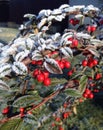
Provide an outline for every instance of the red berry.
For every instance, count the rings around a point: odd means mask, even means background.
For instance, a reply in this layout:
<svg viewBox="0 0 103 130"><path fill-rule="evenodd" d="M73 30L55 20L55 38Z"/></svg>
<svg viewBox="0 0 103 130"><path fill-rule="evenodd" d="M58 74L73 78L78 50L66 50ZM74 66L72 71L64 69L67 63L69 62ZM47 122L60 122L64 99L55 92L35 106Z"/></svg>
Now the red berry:
<svg viewBox="0 0 103 130"><path fill-rule="evenodd" d="M60 126L58 130L64 130L64 128Z"/></svg>
<svg viewBox="0 0 103 130"><path fill-rule="evenodd" d="M85 92L87 95L91 93L91 90L87 89L86 88Z"/></svg>
<svg viewBox="0 0 103 130"><path fill-rule="evenodd" d="M66 111L64 114L63 112L63 117L64 119L68 118L69 115Z"/></svg>
<svg viewBox="0 0 103 130"><path fill-rule="evenodd" d="M73 25L75 25L75 22L73 18L68 21Z"/></svg>
<svg viewBox="0 0 103 130"><path fill-rule="evenodd" d="M44 79L43 83L45 86L49 86L51 83L51 79L49 78L45 78L47 79Z"/></svg>
<svg viewBox="0 0 103 130"><path fill-rule="evenodd" d="M57 126L56 125L54 122L50 125L53 127Z"/></svg>
<svg viewBox="0 0 103 130"><path fill-rule="evenodd" d="M68 104L66 103L64 103L63 106L65 108L67 108Z"/></svg>
<svg viewBox="0 0 103 130"><path fill-rule="evenodd" d="M20 109L20 113L23 113L24 112L24 108L22 106Z"/></svg>
<svg viewBox="0 0 103 130"><path fill-rule="evenodd" d="M57 55L59 53L57 51L53 51L52 54L53 55Z"/></svg>
<svg viewBox="0 0 103 130"><path fill-rule="evenodd" d="M9 107L7 107L2 110L2 114L6 115L4 114L8 114L9 110Z"/></svg>
<svg viewBox="0 0 103 130"><path fill-rule="evenodd" d="M94 59L93 60L93 64L95 67L98 63L98 60Z"/></svg>
<svg viewBox="0 0 103 130"><path fill-rule="evenodd" d="M79 102L82 103L83 101L82 97L81 99L80 97Z"/></svg>
<svg viewBox="0 0 103 130"><path fill-rule="evenodd" d="M43 82L44 80L44 75L43 74L39 74L38 76L37 74L37 78L38 82Z"/></svg>
<svg viewBox="0 0 103 130"><path fill-rule="evenodd" d="M64 64L61 60L59 63L60 68L63 69L64 69Z"/></svg>
<svg viewBox="0 0 103 130"><path fill-rule="evenodd" d="M71 65L70 62L66 61L64 63L64 67L66 68L70 68Z"/></svg>
<svg viewBox="0 0 103 130"><path fill-rule="evenodd" d="M91 29L92 31L90 24L87 28L87 31L90 32L91 32Z"/></svg>
<svg viewBox="0 0 103 130"><path fill-rule="evenodd" d="M73 41L73 37L69 37L68 40L69 41Z"/></svg>
<svg viewBox="0 0 103 130"><path fill-rule="evenodd" d="M73 71L71 70L66 74L69 76L71 76L73 73Z"/></svg>
<svg viewBox="0 0 103 130"><path fill-rule="evenodd" d="M34 60L32 60L31 64L35 65L36 63L36 61Z"/></svg>
<svg viewBox="0 0 103 130"><path fill-rule="evenodd" d="M94 97L93 93L90 93L88 96L88 98L93 99Z"/></svg>
<svg viewBox="0 0 103 130"><path fill-rule="evenodd" d="M84 93L83 92L83 96L84 98L88 98L88 94Z"/></svg>
<svg viewBox="0 0 103 130"><path fill-rule="evenodd" d="M96 26L91 26L91 32L97 31L96 30Z"/></svg>
<svg viewBox="0 0 103 130"><path fill-rule="evenodd" d="M68 21L74 26L78 24L79 22L79 20L77 19L73 19L73 18Z"/></svg>
<svg viewBox="0 0 103 130"><path fill-rule="evenodd" d="M92 68L94 66L93 62L88 62L88 65L87 63L88 67Z"/></svg>
<svg viewBox="0 0 103 130"><path fill-rule="evenodd" d="M61 118L60 117L56 117L55 121L60 122L61 120Z"/></svg>
<svg viewBox="0 0 103 130"><path fill-rule="evenodd" d="M33 77L35 77L39 74L40 70L36 69L33 71Z"/></svg>
<svg viewBox="0 0 103 130"><path fill-rule="evenodd" d="M98 80L102 77L102 74L101 73L97 73L95 79Z"/></svg>
<svg viewBox="0 0 103 130"><path fill-rule="evenodd" d="M49 76L49 72L47 71L43 71L44 78L48 78Z"/></svg>
<svg viewBox="0 0 103 130"><path fill-rule="evenodd" d="M90 87L94 87L96 84L94 83L90 83Z"/></svg>
<svg viewBox="0 0 103 130"><path fill-rule="evenodd" d="M87 60L83 60L82 62L82 66L85 66L83 67L87 66L88 62Z"/></svg>
<svg viewBox="0 0 103 130"><path fill-rule="evenodd" d="M77 47L78 45L78 40L77 39L73 39L72 43L72 47Z"/></svg>
<svg viewBox="0 0 103 130"><path fill-rule="evenodd" d="M37 65L42 65L43 63L43 61L41 60L37 61L36 62Z"/></svg>

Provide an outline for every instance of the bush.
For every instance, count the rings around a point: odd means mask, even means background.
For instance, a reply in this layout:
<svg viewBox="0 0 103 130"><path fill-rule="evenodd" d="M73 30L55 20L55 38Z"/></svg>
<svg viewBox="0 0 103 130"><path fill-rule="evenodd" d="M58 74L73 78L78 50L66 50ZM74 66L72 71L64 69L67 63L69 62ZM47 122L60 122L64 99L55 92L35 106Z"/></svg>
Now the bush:
<svg viewBox="0 0 103 130"><path fill-rule="evenodd" d="M68 120L77 114L76 107L78 105L82 102L87 99L93 99L96 93L103 90L102 86L103 78L102 74L103 72L102 66L103 64L102 52L103 46L103 42L101 36L101 26L99 17L101 13L99 9L91 5L87 6L75 6L71 7L67 4L63 4L58 9L50 10L41 10L37 16L31 14L27 14L23 17L30 19L26 22L20 26L18 35L6 45L0 44L0 106L0 116L1 130L12 129L21 130L48 130L63 130L69 129ZM49 29L53 22L57 21L61 22L67 16L72 14L73 18L69 21L74 27L77 23L80 26L76 29L65 29L60 35L59 31L54 34L49 34ZM88 16L91 20L91 22L88 26L83 24L83 19ZM71 129L77 129L83 125L80 122L78 127L75 123L75 128ZM89 125L86 118L84 118L81 120L85 122ZM76 120L80 119L80 114L79 116ZM99 24L97 22L97 17ZM82 110L85 108L83 106Z"/></svg>

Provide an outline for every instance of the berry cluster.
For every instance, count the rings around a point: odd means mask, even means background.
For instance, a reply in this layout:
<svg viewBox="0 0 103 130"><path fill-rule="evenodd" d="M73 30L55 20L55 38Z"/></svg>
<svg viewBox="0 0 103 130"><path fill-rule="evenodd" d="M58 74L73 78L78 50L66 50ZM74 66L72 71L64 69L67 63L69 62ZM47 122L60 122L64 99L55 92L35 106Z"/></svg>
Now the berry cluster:
<svg viewBox="0 0 103 130"><path fill-rule="evenodd" d="M72 37L68 38L68 40L69 41L73 42L71 44L71 48L76 48L77 47L79 43L77 39Z"/></svg>
<svg viewBox="0 0 103 130"><path fill-rule="evenodd" d="M70 68L71 64L70 62L64 59L60 59L62 60L56 60L56 61L60 67L61 69L68 68L66 69Z"/></svg>
<svg viewBox="0 0 103 130"><path fill-rule="evenodd" d="M49 77L49 72L47 71L42 71L38 69L35 69L33 72L33 77L37 79L37 81L43 83L45 86L49 86L51 83L51 79Z"/></svg>
<svg viewBox="0 0 103 130"><path fill-rule="evenodd" d="M70 24L74 26L78 24L79 24L80 21L79 20L75 18L71 18L69 21Z"/></svg>
<svg viewBox="0 0 103 130"><path fill-rule="evenodd" d="M83 67L87 66L91 68L97 65L98 64L98 60L93 58L88 58L90 59L86 59L82 61L82 65Z"/></svg>
<svg viewBox="0 0 103 130"><path fill-rule="evenodd" d="M91 99L95 96L94 95L91 91L90 89L86 88L86 89L83 94L84 99L85 98L89 98Z"/></svg>
<svg viewBox="0 0 103 130"><path fill-rule="evenodd" d="M92 25L93 26L88 25L90 26L87 26L87 31L90 33L96 31L96 26Z"/></svg>

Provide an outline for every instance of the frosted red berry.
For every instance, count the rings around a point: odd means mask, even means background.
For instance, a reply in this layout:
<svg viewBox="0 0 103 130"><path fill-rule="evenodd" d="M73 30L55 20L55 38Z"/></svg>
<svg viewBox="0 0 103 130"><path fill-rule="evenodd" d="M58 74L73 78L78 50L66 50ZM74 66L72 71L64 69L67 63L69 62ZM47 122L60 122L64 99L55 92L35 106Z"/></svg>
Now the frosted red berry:
<svg viewBox="0 0 103 130"><path fill-rule="evenodd" d="M44 80L44 75L43 74L39 74L38 76L37 74L37 78L38 82L43 82Z"/></svg>
<svg viewBox="0 0 103 130"><path fill-rule="evenodd" d="M88 62L87 60L83 60L82 62L82 66L85 66L83 67L87 66Z"/></svg>
<svg viewBox="0 0 103 130"><path fill-rule="evenodd" d="M44 79L43 83L45 86L49 86L51 83L51 79L49 78L45 78L47 79Z"/></svg>

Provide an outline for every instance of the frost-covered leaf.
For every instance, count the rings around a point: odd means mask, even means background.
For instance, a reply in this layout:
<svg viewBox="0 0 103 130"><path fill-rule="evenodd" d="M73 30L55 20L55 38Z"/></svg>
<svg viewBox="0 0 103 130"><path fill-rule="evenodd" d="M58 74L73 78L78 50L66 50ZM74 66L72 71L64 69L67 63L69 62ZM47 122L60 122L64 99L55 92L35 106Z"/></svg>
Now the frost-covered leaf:
<svg viewBox="0 0 103 130"><path fill-rule="evenodd" d="M44 49L46 45L45 44L45 40L43 38L39 38L38 41L39 45L43 46Z"/></svg>
<svg viewBox="0 0 103 130"><path fill-rule="evenodd" d="M64 33L62 36L62 39L68 40L68 39L73 37L74 33L73 35L73 32L66 32L68 33Z"/></svg>
<svg viewBox="0 0 103 130"><path fill-rule="evenodd" d="M4 90L9 91L10 89L10 87L2 80L0 80L0 90Z"/></svg>
<svg viewBox="0 0 103 130"><path fill-rule="evenodd" d="M79 38L90 39L92 37L90 35L86 33L81 32L79 33L78 33L75 35Z"/></svg>
<svg viewBox="0 0 103 130"><path fill-rule="evenodd" d="M88 5L86 8L86 9L91 10L97 10L96 6L95 8L94 5Z"/></svg>
<svg viewBox="0 0 103 130"><path fill-rule="evenodd" d="M77 90L69 88L67 89L65 89L64 92L65 92L69 95L67 96L76 97L81 97L82 94Z"/></svg>
<svg viewBox="0 0 103 130"><path fill-rule="evenodd" d="M103 41L102 41L98 39L91 39L90 41L91 45L92 43L93 45L98 47L103 46Z"/></svg>
<svg viewBox="0 0 103 130"><path fill-rule="evenodd" d="M62 71L58 64L54 59L46 57L45 60L44 65L47 70L51 73L58 74L62 74Z"/></svg>
<svg viewBox="0 0 103 130"><path fill-rule="evenodd" d="M35 61L42 60L43 60L43 55L39 52L41 51L35 50L32 54L32 60L37 60Z"/></svg>
<svg viewBox="0 0 103 130"><path fill-rule="evenodd" d="M17 54L14 58L16 62L19 61L20 62L25 58L28 56L29 52L30 51L26 50L18 53Z"/></svg>
<svg viewBox="0 0 103 130"><path fill-rule="evenodd" d="M79 88L78 89L80 93L83 93L86 87L88 78L86 77L88 76L84 75L82 76L81 76L79 84Z"/></svg>
<svg viewBox="0 0 103 130"><path fill-rule="evenodd" d="M56 49L55 45L51 44L49 44L46 46L46 50L47 49L54 51Z"/></svg>
<svg viewBox="0 0 103 130"><path fill-rule="evenodd" d="M74 5L73 7L77 9L80 9L85 8L85 5Z"/></svg>
<svg viewBox="0 0 103 130"><path fill-rule="evenodd" d="M73 57L73 54L72 50L68 47L62 47L60 50L63 54L64 55L67 57Z"/></svg>
<svg viewBox="0 0 103 130"><path fill-rule="evenodd" d="M41 30L44 31L45 31L49 30L48 26L43 26Z"/></svg>
<svg viewBox="0 0 103 130"><path fill-rule="evenodd" d="M31 50L32 49L34 44L34 40L30 39L32 38L27 38L25 43L26 47L27 50Z"/></svg>
<svg viewBox="0 0 103 130"><path fill-rule="evenodd" d="M54 16L50 15L47 20L50 21L54 20L56 16Z"/></svg>
<svg viewBox="0 0 103 130"><path fill-rule="evenodd" d="M55 9L52 11L52 15L58 15L62 14L62 11L59 9Z"/></svg>
<svg viewBox="0 0 103 130"><path fill-rule="evenodd" d="M59 9L62 10L69 7L69 5L68 4L64 4L60 6Z"/></svg>
<svg viewBox="0 0 103 130"><path fill-rule="evenodd" d="M50 9L46 10L44 9L40 11L37 17L38 19L46 16L47 18L52 12Z"/></svg>
<svg viewBox="0 0 103 130"><path fill-rule="evenodd" d="M20 38L15 39L12 44L10 44L12 48L14 47L18 47L22 45L23 46L25 46L25 38L24 38L18 37Z"/></svg>
<svg viewBox="0 0 103 130"><path fill-rule="evenodd" d="M8 55L15 55L15 54L17 50L17 48L15 47L11 47L7 49L6 52Z"/></svg>
<svg viewBox="0 0 103 130"><path fill-rule="evenodd" d="M36 15L32 14L24 14L24 18L29 18L31 21L32 18L36 18Z"/></svg>
<svg viewBox="0 0 103 130"><path fill-rule="evenodd" d="M6 75L10 75L11 69L11 65L7 63L4 63L0 64L0 78L2 78L6 76Z"/></svg>
<svg viewBox="0 0 103 130"><path fill-rule="evenodd" d="M81 14L77 14L76 16L75 14L75 18L79 19L83 17L83 15Z"/></svg>
<svg viewBox="0 0 103 130"><path fill-rule="evenodd" d="M94 56L99 57L100 55L98 51L93 47L88 47L88 49L86 49L94 55Z"/></svg>
<svg viewBox="0 0 103 130"><path fill-rule="evenodd" d="M39 29L45 24L46 24L47 20L47 18L43 18L40 23L37 24L39 25L37 25Z"/></svg>
<svg viewBox="0 0 103 130"><path fill-rule="evenodd" d="M4 44L0 42L0 48L4 46Z"/></svg>
<svg viewBox="0 0 103 130"><path fill-rule="evenodd" d="M5 56L7 57L0 57L0 64L8 62L10 58L10 56Z"/></svg>
<svg viewBox="0 0 103 130"><path fill-rule="evenodd" d="M56 21L60 21L61 22L64 17L63 15L57 15L55 18Z"/></svg>
<svg viewBox="0 0 103 130"><path fill-rule="evenodd" d="M19 62L14 62L12 66L12 70L18 75L23 75L27 74L28 70L27 68L23 63L18 61Z"/></svg>
<svg viewBox="0 0 103 130"><path fill-rule="evenodd" d="M76 8L74 7L68 7L70 8L66 8L65 11L68 12L72 12L76 11Z"/></svg>
<svg viewBox="0 0 103 130"><path fill-rule="evenodd" d="M56 33L50 37L55 41L59 39L60 39L61 34L59 33Z"/></svg>

